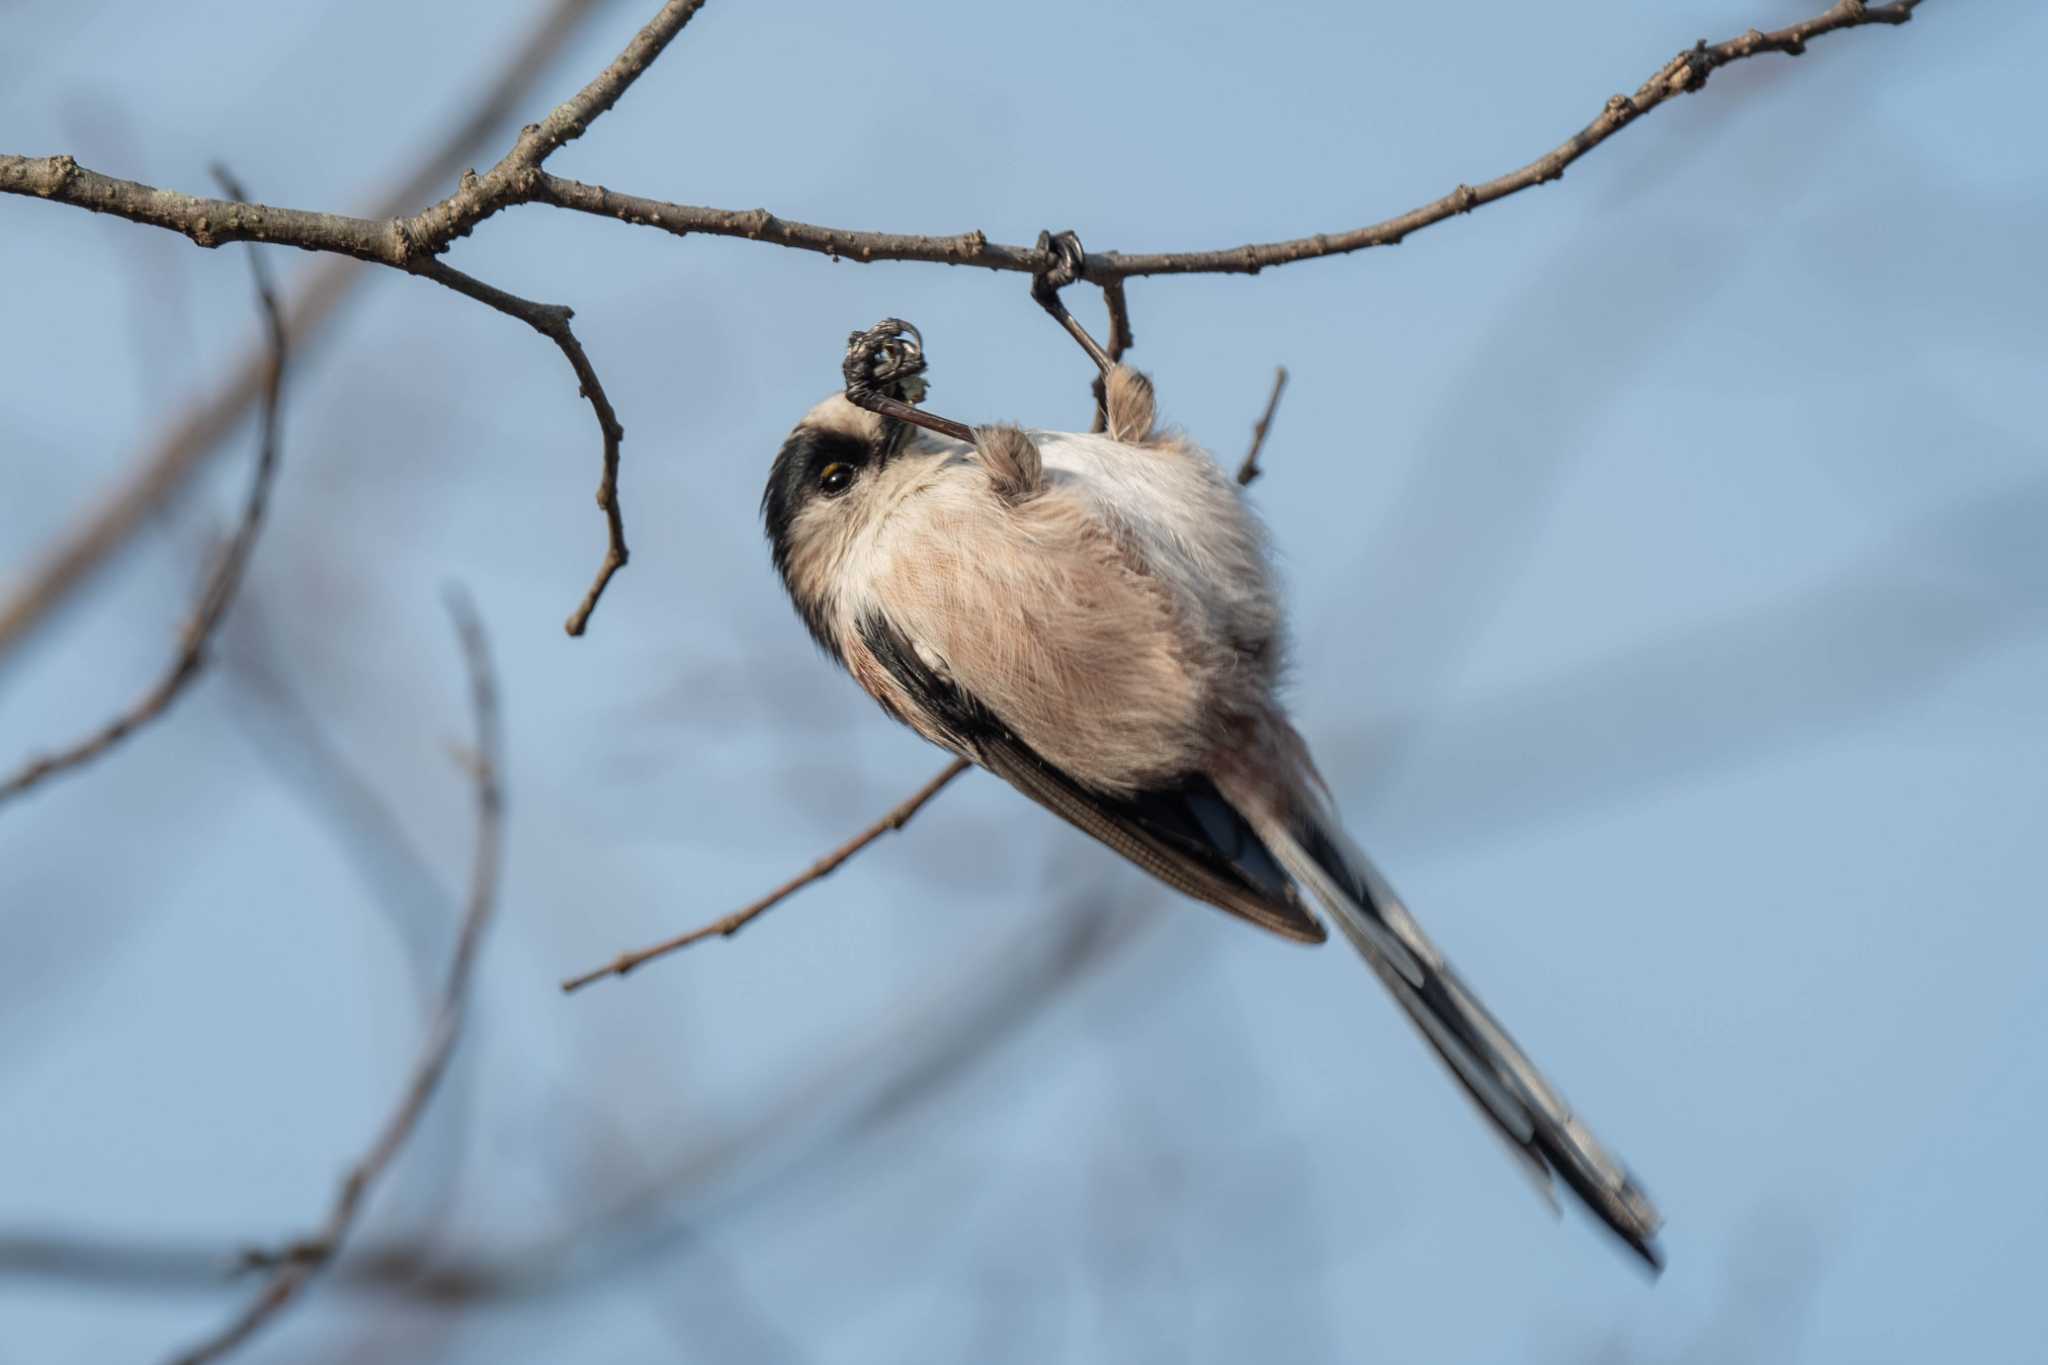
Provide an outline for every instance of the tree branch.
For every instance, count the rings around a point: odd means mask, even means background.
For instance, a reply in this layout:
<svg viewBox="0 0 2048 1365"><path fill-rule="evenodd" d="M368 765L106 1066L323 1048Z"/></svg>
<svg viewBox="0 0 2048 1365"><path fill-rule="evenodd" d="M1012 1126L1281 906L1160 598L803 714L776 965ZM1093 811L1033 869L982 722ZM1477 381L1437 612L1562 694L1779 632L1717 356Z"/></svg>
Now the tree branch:
<svg viewBox="0 0 2048 1365"><path fill-rule="evenodd" d="M22 794L50 776L75 768L108 751L130 734L162 715L206 666L209 644L236 596L263 520L279 457L281 396L288 349L286 330L267 266L259 252L249 252L253 283L266 328L269 360L265 375L257 461L238 524L208 577L194 611L181 630L180 648L164 672L133 703L93 733L58 752L32 759L0 784L0 805ZM242 192L225 170L216 170L228 192L240 199Z"/></svg>
<svg viewBox="0 0 2048 1365"><path fill-rule="evenodd" d="M432 254L506 206L535 201L672 232L739 237L856 261L920 261L1036 273L1051 263L1037 248L993 242L979 230L944 236L849 230L785 220L764 209L734 211L660 201L550 175L540 168L546 157L613 104L702 4L702 0L671 0L610 67L542 124L528 126L511 152L485 176L467 178L461 191L413 218L377 220L200 198L100 175L63 156L36 158L0 154L0 192L36 196L180 232L204 247L239 240L260 240L336 252L401 268L421 253ZM1256 273L1269 267L1397 243L1412 233L1550 180L1627 125L1678 96L1700 90L1715 69L1764 53L1802 54L1813 38L1868 25L1908 23L1921 0L1870 6L1859 0L1841 0L1816 18L1768 33L1754 29L1719 44L1700 43L1669 60L1631 96L1614 95L1593 121L1543 157L1479 185L1460 185L1441 198L1386 220L1346 231L1210 251L1088 254L1079 277L1102 286L1146 274Z"/></svg>
<svg viewBox="0 0 2048 1365"><path fill-rule="evenodd" d="M502 741L496 685L483 629L466 597L451 593L448 601L467 666L475 730L474 751L464 757L475 787L477 833L466 909L434 1021L398 1103L367 1152L348 1173L324 1223L316 1233L275 1253L251 1253L244 1263L270 1270L268 1281L247 1308L221 1331L175 1358L176 1365L198 1365L223 1358L268 1324L322 1268L335 1260L369 1192L411 1136L448 1067L465 1018L476 957L495 905L502 849Z"/></svg>
<svg viewBox="0 0 2048 1365"><path fill-rule="evenodd" d="M221 387L167 425L166 433L104 497L57 539L0 606L0 655L20 641L69 597L70 592L126 542L147 515L174 493L233 432L244 412L260 401L270 360L267 344L238 364ZM556 0L480 95L470 112L379 203L375 216L389 218L409 211L457 174L482 144L523 100L565 42L603 0ZM285 309L287 334L294 351L303 349L362 277L360 259L329 255Z"/></svg>
<svg viewBox="0 0 2048 1365"><path fill-rule="evenodd" d="M1136 276L1208 273L1255 274L1270 267L1395 244L1414 232L1562 176L1566 168L1635 120L1680 95L1696 91L1722 66L1767 52L1801 55L1812 38L1866 25L1900 25L1909 22L1920 0L1870 6L1859 0L1841 0L1813 19L1768 33L1754 30L1716 45L1699 44L1674 56L1631 96L1615 95L1590 124L1535 161L1479 185L1460 185L1441 198L1380 222L1340 232L1210 251L1141 253L1091 253L1086 257L1079 277L1104 287ZM785 220L764 209L734 211L665 202L542 174L532 197L570 210L600 215L685 236L693 233L745 238L859 262L918 261L1035 273L1051 264L1033 247L996 243L979 230L944 236L851 230Z"/></svg>
<svg viewBox="0 0 2048 1365"><path fill-rule="evenodd" d="M957 757L923 787L862 832L818 860L811 867L758 900L710 924L637 951L623 953L607 965L562 981L562 990L567 994L609 976L624 976L645 962L680 950L709 937L734 935L750 922L806 886L823 879L885 833L900 830L947 785L972 766L967 759Z"/></svg>
<svg viewBox="0 0 2048 1365"><path fill-rule="evenodd" d="M507 206L536 202L687 235L694 233L740 237L857 261L923 261L1034 273L1050 264L1036 248L995 243L979 230L941 237L833 228L783 220L763 209L733 211L664 202L550 175L543 168L548 157L611 107L699 10L704 0L670 0L598 77L539 124L527 125L507 155L483 176L466 175L458 192L410 218L370 219L191 196L98 174L65 157L0 156L0 192L44 198L181 233L204 247L241 239L295 245L420 273L418 266ZM1162 274L1241 273L1398 243L1410 234L1550 180L1633 121L1681 94L1697 91L1720 66L1768 52L1799 56L1813 38L1856 27L1907 23L1921 0L1869 5L1863 0L1840 0L1816 18L1768 33L1754 30L1716 45L1701 43L1671 59L1631 96L1615 95L1592 122L1547 154L1514 171L1474 186L1461 184L1449 194L1395 217L1347 231L1212 251L1087 255L1079 276L1109 290L1131 277ZM606 470L600 492L610 534L606 558L585 601L568 620L575 634L625 555L615 494L617 450L607 430Z"/></svg>
<svg viewBox="0 0 2048 1365"><path fill-rule="evenodd" d="M435 258L410 265L409 272L433 281L526 323L556 344L578 378L579 394L590 403L601 432L603 455L602 472L596 502L607 518L608 540L607 552L583 600L567 619L564 629L572 636L583 635L591 613L613 575L630 559L617 497L620 446L625 433L591 363L570 326L574 311L567 307L522 299L454 269Z"/></svg>

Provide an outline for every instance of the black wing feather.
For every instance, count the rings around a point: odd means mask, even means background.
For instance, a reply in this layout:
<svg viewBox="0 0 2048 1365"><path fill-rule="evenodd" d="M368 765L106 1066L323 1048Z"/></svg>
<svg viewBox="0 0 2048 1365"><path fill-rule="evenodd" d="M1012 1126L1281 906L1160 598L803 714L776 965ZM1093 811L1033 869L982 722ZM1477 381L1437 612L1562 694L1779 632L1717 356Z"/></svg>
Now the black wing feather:
<svg viewBox="0 0 2048 1365"><path fill-rule="evenodd" d="M1203 774L1189 774L1168 786L1127 797L1110 796L1082 786L1019 739L986 706L925 664L902 634L881 617L870 615L860 621L861 638L884 668L942 725L959 751L1057 815L1177 890L1293 940L1318 943L1327 938L1324 926L1301 903L1288 876L1248 824Z"/></svg>

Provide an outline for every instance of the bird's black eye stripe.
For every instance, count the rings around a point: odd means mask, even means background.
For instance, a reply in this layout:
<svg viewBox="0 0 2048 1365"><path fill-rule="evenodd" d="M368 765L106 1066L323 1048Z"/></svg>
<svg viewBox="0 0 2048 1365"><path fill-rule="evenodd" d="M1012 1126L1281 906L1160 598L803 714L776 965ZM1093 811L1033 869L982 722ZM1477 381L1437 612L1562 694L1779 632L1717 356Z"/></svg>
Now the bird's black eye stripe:
<svg viewBox="0 0 2048 1365"><path fill-rule="evenodd" d="M844 462L831 462L823 468L819 476L819 488L828 496L836 496L845 492L854 481L855 471L853 466Z"/></svg>

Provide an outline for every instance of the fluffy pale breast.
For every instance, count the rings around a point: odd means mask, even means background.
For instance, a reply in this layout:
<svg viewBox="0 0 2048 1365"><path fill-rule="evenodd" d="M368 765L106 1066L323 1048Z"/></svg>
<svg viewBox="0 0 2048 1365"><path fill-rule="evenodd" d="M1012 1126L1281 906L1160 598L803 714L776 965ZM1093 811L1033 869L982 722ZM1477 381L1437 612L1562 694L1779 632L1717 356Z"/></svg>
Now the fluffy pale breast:
<svg viewBox="0 0 2048 1365"><path fill-rule="evenodd" d="M1086 502L1054 488L1018 504L1005 504L978 463L970 457L931 461L924 470L895 472L909 484L873 525L846 566L840 606L849 636L866 613L878 612L907 640L923 665L968 694L1022 741L1074 777L1107 790L1131 790L1180 768L1200 745L1200 710L1195 681L1183 667L1170 606L1163 593L1128 566Z"/></svg>
<svg viewBox="0 0 2048 1365"><path fill-rule="evenodd" d="M1280 669L1282 622L1270 570L1266 535L1236 486L1198 446L1174 437L1157 446L1134 447L1097 435L1034 432L1049 479L1068 482L1092 503L1097 517L1132 548L1172 596L1192 645L1211 667L1248 671L1260 684L1270 686Z"/></svg>
<svg viewBox="0 0 2048 1365"><path fill-rule="evenodd" d="M908 639L924 664L971 695L1024 742L1077 779L1110 793L1137 790L1195 769L1213 743L1221 688L1264 685L1243 668L1244 653L1224 638L1233 627L1269 634L1271 610L1258 537L1228 486L1183 468L1187 457L1081 437L1034 433L1046 461L1043 491L1019 503L1006 502L965 447L903 459L871 491L873 502L841 568L839 607L844 638L852 638L863 613L878 610ZM1157 466L1153 480L1114 471L1123 461ZM904 699L862 681L898 711Z"/></svg>

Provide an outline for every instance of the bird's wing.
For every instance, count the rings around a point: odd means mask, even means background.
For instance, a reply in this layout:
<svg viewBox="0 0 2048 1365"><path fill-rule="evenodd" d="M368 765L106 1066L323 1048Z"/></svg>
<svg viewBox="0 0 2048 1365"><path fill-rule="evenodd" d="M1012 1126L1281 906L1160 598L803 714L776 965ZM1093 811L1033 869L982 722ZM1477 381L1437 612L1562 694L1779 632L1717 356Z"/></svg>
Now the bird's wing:
<svg viewBox="0 0 2048 1365"><path fill-rule="evenodd" d="M1304 942L1323 942L1327 930L1298 898L1291 880L1241 815L1199 773L1129 797L1111 796L1085 787L1018 738L989 707L931 667L888 621L872 614L861 619L859 633L866 652L903 694L894 701L876 693L894 711L906 702L923 713L916 729L1000 776L1024 794L1174 888L1282 936Z"/></svg>

